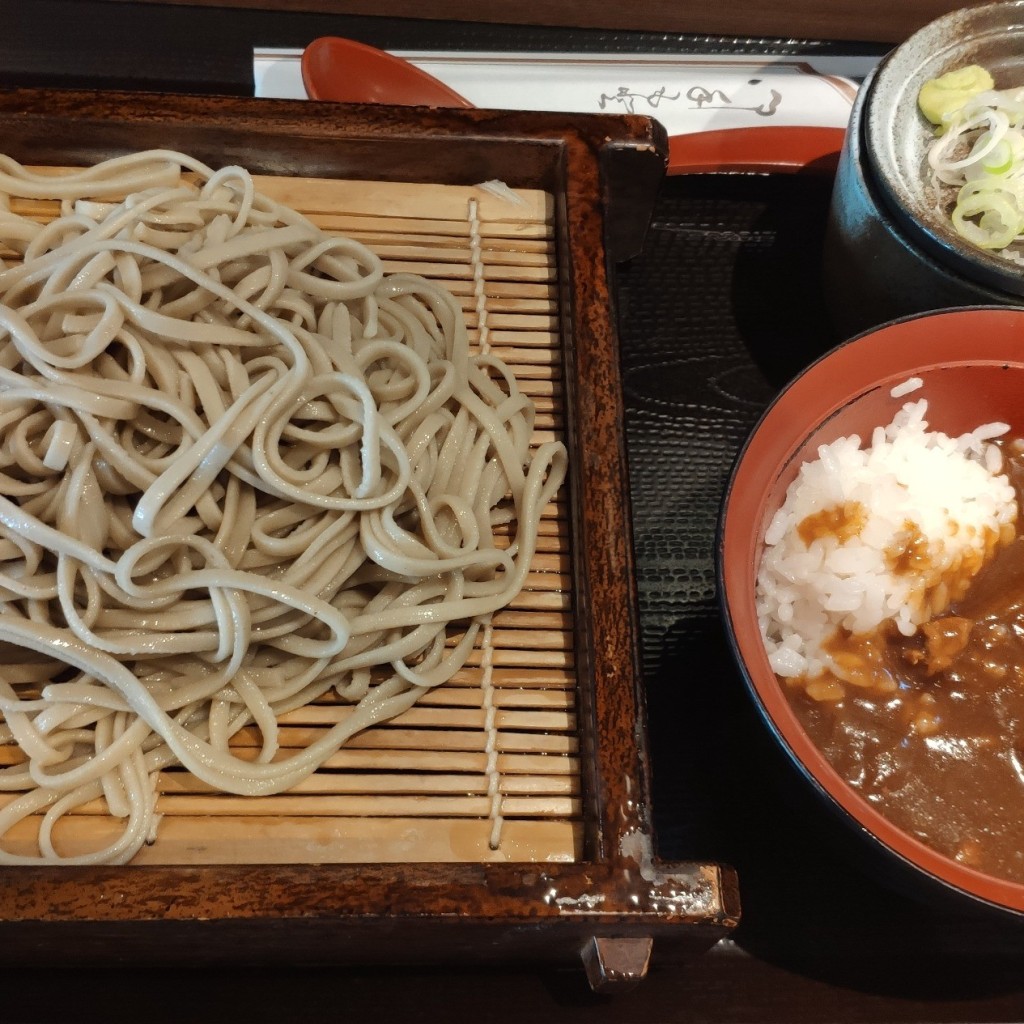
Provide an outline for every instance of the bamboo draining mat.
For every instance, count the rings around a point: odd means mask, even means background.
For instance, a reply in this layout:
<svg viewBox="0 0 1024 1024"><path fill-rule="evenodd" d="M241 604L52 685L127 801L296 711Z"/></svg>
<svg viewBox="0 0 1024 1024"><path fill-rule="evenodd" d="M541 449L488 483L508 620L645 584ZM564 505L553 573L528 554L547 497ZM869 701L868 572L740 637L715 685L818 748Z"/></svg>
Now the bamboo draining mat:
<svg viewBox="0 0 1024 1024"><path fill-rule="evenodd" d="M133 864L165 864L575 860L582 845L566 496L564 490L546 512L527 587L514 604L493 617L489 651L479 642L467 667L400 717L357 735L316 773L286 795L247 799L215 792L183 770L164 770L158 783L160 823L156 842L138 853ZM562 434L562 398L552 197L540 191L520 190L517 203L477 187L260 177L257 188L304 213L326 230L353 236L379 253L388 272L411 271L441 282L460 298L474 346L484 346L510 364L537 408L535 443ZM54 835L63 853L92 848L119 830L99 801L60 821ZM282 739L284 751L309 744L318 732L349 713L348 706L326 700L283 717ZM237 747L256 751L258 736L249 730L237 737ZM4 843L14 852L28 825L10 831ZM18 756L13 748L0 748L0 763Z"/></svg>

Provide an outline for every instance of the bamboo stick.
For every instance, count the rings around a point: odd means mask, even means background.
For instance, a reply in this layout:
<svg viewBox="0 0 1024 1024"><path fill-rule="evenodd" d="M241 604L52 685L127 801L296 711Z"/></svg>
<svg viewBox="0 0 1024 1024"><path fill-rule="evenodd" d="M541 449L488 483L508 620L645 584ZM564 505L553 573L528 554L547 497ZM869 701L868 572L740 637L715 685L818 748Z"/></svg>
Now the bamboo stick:
<svg viewBox="0 0 1024 1024"><path fill-rule="evenodd" d="M387 182L254 175L256 189L275 200L302 212L353 213L380 217L403 216L411 209L419 211L421 217L446 220L466 219L468 202L471 198L477 202L478 216L481 221L495 220L514 224L522 222L551 221L553 217L553 198L540 190L515 189L521 201L518 205L496 197L474 186L465 187L422 183Z"/></svg>
<svg viewBox="0 0 1024 1024"><path fill-rule="evenodd" d="M529 572L526 579L526 587L533 591L554 591L567 592L571 585L571 577L567 573L560 573L548 570Z"/></svg>
<svg viewBox="0 0 1024 1024"><path fill-rule="evenodd" d="M569 549L569 541L567 535L554 533L545 533L538 536L536 543L536 549L538 553L555 556L568 555ZM495 532L495 546L500 549L506 549L512 541L514 534L505 534Z"/></svg>
<svg viewBox="0 0 1024 1024"><path fill-rule="evenodd" d="M556 516L542 518L538 524L538 535L552 540L564 541L568 539L569 533L569 526L564 520ZM514 523L510 524L498 524L495 528L495 533L500 534L503 530L513 532Z"/></svg>
<svg viewBox="0 0 1024 1024"><path fill-rule="evenodd" d="M489 798L485 795L450 795L410 796L372 793L359 795L325 794L312 797L286 794L272 797L237 797L224 794L210 795L157 796L157 813L164 815L211 815L296 817L329 815L338 818L392 817L485 817L490 813ZM570 818L582 812L577 798L557 796L508 796L502 802L503 812L510 817L527 817ZM74 813L107 815L106 802L94 801L79 808Z"/></svg>
<svg viewBox="0 0 1024 1024"><path fill-rule="evenodd" d="M387 726L418 728L464 729L482 730L484 725L484 713L482 708L428 705L418 702L414 707L389 721ZM564 710L520 710L498 709L496 713L496 725L498 729L539 730L550 732L572 732L575 728L575 717ZM301 725L306 726L330 726L347 720L354 711L351 705L330 706L311 704L279 716L278 721L283 726Z"/></svg>
<svg viewBox="0 0 1024 1024"><path fill-rule="evenodd" d="M354 214L301 211L322 229L359 238L372 246L376 239L413 238L418 236L451 238L459 243L470 237L470 226L467 219L433 220L411 216L390 216L386 218ZM516 223L498 220L481 221L480 234L485 239L502 240L509 244L544 241L550 244L554 236L553 226L543 221L523 221Z"/></svg>
<svg viewBox="0 0 1024 1024"><path fill-rule="evenodd" d="M539 534L536 544L536 550L542 553L556 555L568 553L568 538L563 535Z"/></svg>
<svg viewBox="0 0 1024 1024"><path fill-rule="evenodd" d="M347 743L353 747L375 749L483 751L487 739L482 730L454 730L398 728L386 724L354 735ZM579 749L576 736L568 733L519 732L500 730L496 739L496 746L499 752L516 753L575 755ZM279 741L284 751L303 749L322 735L322 730L304 727L287 727L279 730ZM262 745L257 733L243 729L232 742L237 747Z"/></svg>
<svg viewBox="0 0 1024 1024"><path fill-rule="evenodd" d="M492 686L496 688L507 687L525 688L531 686L546 688L570 687L575 685L575 676L561 669L546 667L537 667L529 669L507 669L499 666L494 669L491 676ZM476 670L462 669L454 675L446 686L467 684L479 686L479 674Z"/></svg>
<svg viewBox="0 0 1024 1024"><path fill-rule="evenodd" d="M495 666L504 667L545 667L557 667L567 669L574 667L574 657L572 651L522 651L500 649L493 651L492 661ZM481 661L481 654L477 651L470 654L467 665L479 665Z"/></svg>
<svg viewBox="0 0 1024 1024"><path fill-rule="evenodd" d="M544 315L553 318L558 316L557 299L552 286L513 282L492 282L484 278L483 283L483 294L489 313L518 313ZM460 301L464 312L474 310L477 297L475 282L460 280L448 282L447 289Z"/></svg>
<svg viewBox="0 0 1024 1024"><path fill-rule="evenodd" d="M403 817L486 817L489 812L489 797L471 794L403 795L383 793L297 795L290 793L267 797L248 797L219 793L208 795L187 793L183 794L157 794L157 813L166 816L230 815L235 817L264 816L284 817L329 816L336 818ZM579 800L573 796L541 795L511 796L502 800L503 811L510 817L569 818L580 814ZM98 799L81 804L69 812L69 816L92 815L107 817L109 813L105 800ZM14 793L2 793L0 797L0 809L16 798Z"/></svg>
<svg viewBox="0 0 1024 1024"><path fill-rule="evenodd" d="M571 615L560 612L537 611L508 608L494 614L493 621L495 625L504 629L521 629L535 631L540 630L556 632L562 634L571 634L573 626L573 619Z"/></svg>
<svg viewBox="0 0 1024 1024"><path fill-rule="evenodd" d="M407 747L370 747L346 746L341 748L325 762L322 772L346 771L421 772L427 779L434 773L454 773L484 774L486 770L487 758L482 746L478 749L446 749ZM496 769L501 776L565 775L574 778L579 778L580 766L576 755L551 750L542 752L520 751L500 751L497 757ZM258 743L233 749L233 755L242 761L255 759L259 751Z"/></svg>
<svg viewBox="0 0 1024 1024"><path fill-rule="evenodd" d="M377 243L373 247L378 256L386 260L407 260L421 262L448 262L469 265L472 259L470 249L449 241L445 244L427 236L421 236L419 240L390 241ZM512 248L506 245L497 245L495 240L483 240L477 257L485 268L495 265L510 267L549 267L554 261L552 246L546 242L523 241Z"/></svg>
<svg viewBox="0 0 1024 1024"><path fill-rule="evenodd" d="M289 789L289 795L309 796L314 795L345 796L380 795L424 796L463 795L482 796L488 793L489 780L485 773L467 774L424 773L416 772L388 772L372 774L345 772L317 772ZM570 798L578 796L578 779L567 775L534 775L502 777L499 791L505 796ZM188 772L162 772L157 785L158 793L168 796L193 795L221 796L217 790Z"/></svg>
<svg viewBox="0 0 1024 1024"><path fill-rule="evenodd" d="M530 590L524 590L509 604L508 609L533 609L556 610L568 609L572 606L571 595L567 592L555 590L548 591Z"/></svg>
<svg viewBox="0 0 1024 1024"><path fill-rule="evenodd" d="M419 771L429 778L432 772L484 773L488 757L483 751L423 749L364 749L346 746L341 748L323 764L321 771ZM580 768L577 758L570 756L554 756L548 753L499 753L496 767L501 776L516 775L563 774L574 777L579 775ZM27 759L19 747L0 747L0 767L23 763ZM233 755L241 760L254 760L258 753L258 746L234 748Z"/></svg>
<svg viewBox="0 0 1024 1024"><path fill-rule="evenodd" d="M491 696L492 704L498 708L525 708L542 710L559 709L573 709L575 694L567 689L549 690L536 689L530 690L497 689ZM442 686L429 691L419 702L420 706L442 706L481 707L483 698L479 687L454 687Z"/></svg>
<svg viewBox="0 0 1024 1024"><path fill-rule="evenodd" d="M553 253L556 247L552 231L538 222L523 222L522 229L496 230L492 223L479 221L475 229L470 221L441 223L421 222L419 230L407 232L395 231L392 219L378 221L377 229L358 229L351 233L345 233L371 247L386 250L395 247L452 249L465 251L465 261L469 261L469 245L479 243L480 252L517 253ZM308 215L310 220L325 231L342 233L335 216L313 213Z"/></svg>
<svg viewBox="0 0 1024 1024"><path fill-rule="evenodd" d="M521 671L514 679L511 672L506 672L505 686L492 680L491 702L497 708L572 709L576 697L572 677L564 672L556 679L544 679L555 685L537 685L530 687L516 685L525 677ZM482 707L483 696L478 673L474 673L468 680L468 686L453 682L428 690L417 704L420 706ZM347 707L351 704L330 690L308 706L320 708Z"/></svg>
<svg viewBox="0 0 1024 1024"><path fill-rule="evenodd" d="M539 348L555 348L553 335L558 329L557 316L550 309L546 309L543 300L517 304L512 298L505 299L502 305L485 297L485 313L489 330L494 333L501 332L500 336L507 345L514 345L520 337L519 332L529 332L522 344L532 344ZM474 331L478 329L479 321L476 304L477 296L467 295L461 298L464 317L469 330Z"/></svg>
<svg viewBox="0 0 1024 1024"><path fill-rule="evenodd" d="M525 379L520 382L520 391L535 400L552 399L557 399L560 405L562 395L561 382L550 379ZM544 406L537 402L539 408L550 408L550 406Z"/></svg>
<svg viewBox="0 0 1024 1024"><path fill-rule="evenodd" d="M540 301L549 302L553 311L557 312L558 293L554 283L518 282L498 281L485 278L483 282L483 292L488 301L509 300ZM471 280L453 280L448 283L447 287L457 298L466 295L475 295L475 283Z"/></svg>
<svg viewBox="0 0 1024 1024"><path fill-rule="evenodd" d="M162 823L159 841L153 846L143 848L132 862L139 865L170 865L262 863L266 864L420 862L464 861L462 862L572 860L582 855L582 827L577 821L506 820L498 850L489 849L491 822L480 819L368 818L355 822L322 816L290 819L219 816L170 817ZM64 856L85 853L106 845L119 834L119 824L105 817L73 816L60 820L55 830L56 844ZM5 837L5 845L15 853L33 855L34 821L19 823Z"/></svg>
<svg viewBox="0 0 1024 1024"><path fill-rule="evenodd" d="M471 267L459 264L447 264L434 261L418 261L398 259L385 259L381 262L386 273L412 273L442 281L450 279L472 279L473 273ZM553 262L549 261L541 265L525 266L495 265L489 269L487 276L493 279L518 282L545 282L554 281L556 272Z"/></svg>
<svg viewBox="0 0 1024 1024"><path fill-rule="evenodd" d="M489 300L487 311L488 323L492 344L499 343L517 353L522 349L534 348L549 352L549 361L561 360L557 334L558 325L556 316L546 310L533 311L525 309L511 308L506 311ZM539 354L522 351L516 358L528 359Z"/></svg>

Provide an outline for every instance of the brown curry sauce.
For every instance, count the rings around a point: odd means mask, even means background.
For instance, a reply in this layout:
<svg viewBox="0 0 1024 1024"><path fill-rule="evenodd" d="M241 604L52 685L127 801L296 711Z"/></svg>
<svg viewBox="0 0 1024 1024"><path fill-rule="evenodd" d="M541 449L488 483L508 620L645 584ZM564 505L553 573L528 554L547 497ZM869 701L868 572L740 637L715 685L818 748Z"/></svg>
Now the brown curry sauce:
<svg viewBox="0 0 1024 1024"><path fill-rule="evenodd" d="M816 690L803 679L785 683L791 704L812 741L846 782L895 825L956 860L997 876L1024 883L1024 538L1019 536L1001 550L949 610L907 639L893 629L871 637L837 637L830 652L851 668L857 685L843 684L838 701L825 679ZM1007 458L1007 470L1018 491L1018 506L1024 507L1024 456L1015 453ZM915 569L912 557L901 564L908 572Z"/></svg>

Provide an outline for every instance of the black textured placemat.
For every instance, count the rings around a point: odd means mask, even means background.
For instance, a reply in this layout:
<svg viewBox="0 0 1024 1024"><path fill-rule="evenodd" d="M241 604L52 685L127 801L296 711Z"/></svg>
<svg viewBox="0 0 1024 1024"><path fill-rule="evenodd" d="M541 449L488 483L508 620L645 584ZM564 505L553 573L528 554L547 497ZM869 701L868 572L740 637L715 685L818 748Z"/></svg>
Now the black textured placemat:
<svg viewBox="0 0 1024 1024"><path fill-rule="evenodd" d="M724 638L715 582L715 539L721 499L735 456L760 414L783 383L837 342L820 295L819 266L831 182L823 176L714 176L669 179L661 190L644 251L616 273L650 743L655 821L660 855L666 859L713 859L737 866L744 917L736 938L749 952L803 974L871 990L942 994L946 985L963 985L967 968L983 992L1018 985L1024 953L1024 929L943 906L928 906L892 888L881 861L869 858L810 796L810 789L786 764L754 710Z"/></svg>
<svg viewBox="0 0 1024 1024"><path fill-rule="evenodd" d="M714 751L707 749L713 706L706 706L707 692L735 688L736 670L723 646L715 585L714 540L721 497L734 457L749 430L781 384L833 341L818 295L817 268L830 182L824 178L716 176L669 179L662 188L642 255L620 269L618 281L632 500L659 837L664 857L707 857L703 844L721 845L700 823L721 818L718 807L700 809L707 792L703 775L715 774Z"/></svg>
<svg viewBox="0 0 1024 1024"><path fill-rule="evenodd" d="M0 0L0 88L25 87L130 89L213 94L253 95L253 48L278 47L302 48L315 38L326 35L346 36L381 48L416 50L630 53L770 53L796 55L858 54L881 55L887 48L880 44L588 29L544 27L300 12L296 10L263 10L101 0Z"/></svg>

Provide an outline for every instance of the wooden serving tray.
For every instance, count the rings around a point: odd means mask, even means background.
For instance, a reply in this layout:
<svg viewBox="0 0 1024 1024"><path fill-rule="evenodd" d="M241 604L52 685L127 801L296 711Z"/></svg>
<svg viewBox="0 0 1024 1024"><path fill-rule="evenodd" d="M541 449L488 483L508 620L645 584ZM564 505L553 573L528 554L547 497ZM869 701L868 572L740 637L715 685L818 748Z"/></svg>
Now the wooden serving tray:
<svg viewBox="0 0 1024 1024"><path fill-rule="evenodd" d="M473 670L386 732L411 733L419 727L472 733L469 753L514 754L500 734L528 733L527 756L547 758L554 770L527 771L553 815L515 793L517 772L508 760L497 766L498 785L477 760L459 769L475 779L458 797L430 791L431 811L416 815L417 795L388 796L377 779L355 793L297 793L265 812L169 784L164 800L181 803L184 837L124 868L10 868L0 873L0 932L14 960L71 952L78 963L131 959L186 963L281 962L584 961L595 987L631 983L644 975L651 952L672 960L701 952L729 930L739 915L735 875L716 863L664 863L656 857L652 829L618 350L607 267L638 251L665 163L665 134L648 119L352 107L272 101L23 91L0 94L3 150L26 164L73 167L144 148L176 148L216 166L235 162L269 178L261 184L340 230L361 233L394 263L448 280L462 297L478 342L483 318L492 344L502 343L548 404L538 429L563 434L571 455L569 484L547 518L547 541L529 590L491 654L511 670L486 694ZM350 749L373 749L375 766L410 776L399 786L416 788L430 769L423 759L452 749L447 741L407 744L407 738ZM476 187L495 178L524 192L513 213ZM422 830L408 853L393 838L411 822ZM493 807L508 819L493 850ZM327 706L307 713L321 719L345 710ZM459 214L472 199L476 229ZM475 273L484 281L482 296L466 286ZM451 840L457 823L470 838L461 846ZM527 282L544 284L541 295L521 289Z"/></svg>

